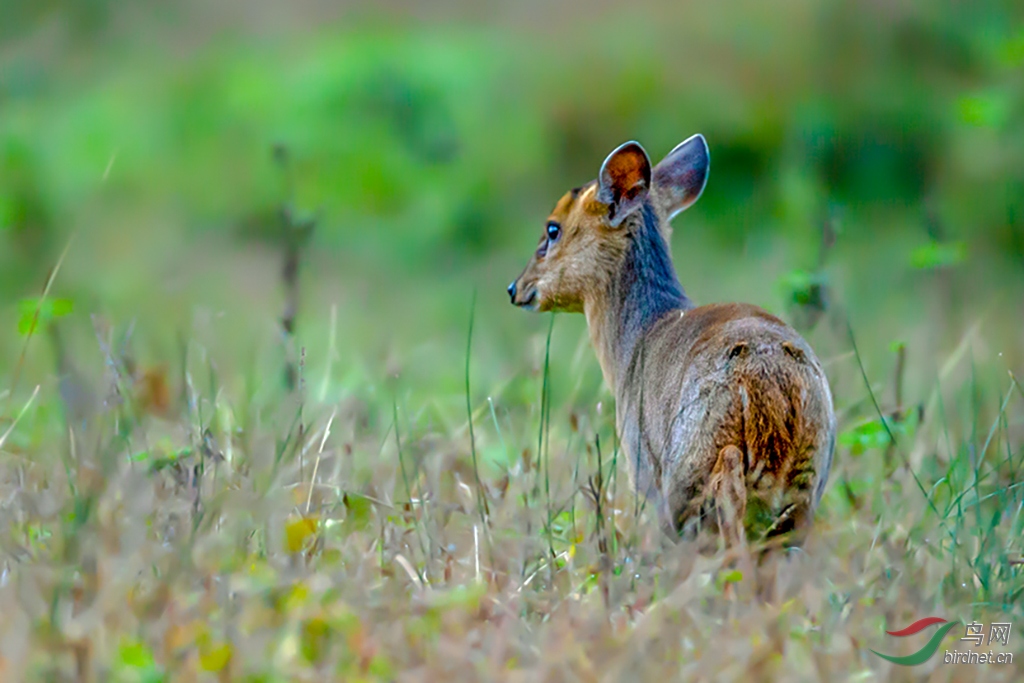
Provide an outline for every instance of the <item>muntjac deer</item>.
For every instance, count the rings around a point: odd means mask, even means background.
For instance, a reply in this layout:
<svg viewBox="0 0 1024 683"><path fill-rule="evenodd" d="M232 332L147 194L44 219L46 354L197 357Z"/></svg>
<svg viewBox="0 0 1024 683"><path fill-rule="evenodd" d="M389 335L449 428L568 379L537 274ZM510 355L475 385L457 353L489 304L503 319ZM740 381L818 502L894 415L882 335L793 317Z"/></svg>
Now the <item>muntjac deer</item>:
<svg viewBox="0 0 1024 683"><path fill-rule="evenodd" d="M678 145L653 169L646 151L636 142L623 143L604 160L597 179L562 196L549 217L539 245L522 274L507 288L513 304L531 310L583 312L605 380L616 397L616 426L636 491L656 502L661 527L675 537L695 538L702 528L720 535L728 547L774 538L798 545L805 536L825 485L833 455L836 427L829 384L819 361L806 341L784 322L754 305L730 303L696 307L686 296L675 273L668 248L669 220L693 204L703 192L710 166L706 139L696 134Z"/></svg>

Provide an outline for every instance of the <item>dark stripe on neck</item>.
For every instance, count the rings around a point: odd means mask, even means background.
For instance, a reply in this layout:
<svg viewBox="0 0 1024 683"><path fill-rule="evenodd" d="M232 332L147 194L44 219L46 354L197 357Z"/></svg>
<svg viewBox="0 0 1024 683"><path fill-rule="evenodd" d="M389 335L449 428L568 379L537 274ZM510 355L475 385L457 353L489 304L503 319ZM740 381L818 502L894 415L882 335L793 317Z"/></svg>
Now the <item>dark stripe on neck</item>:
<svg viewBox="0 0 1024 683"><path fill-rule="evenodd" d="M632 355L637 342L658 320L671 311L692 308L692 304L686 296L674 270L668 247L659 229L657 215L649 202L645 202L639 212L640 223L634 229L617 288L620 296L625 292L619 321L620 331L620 351L627 361Z"/></svg>

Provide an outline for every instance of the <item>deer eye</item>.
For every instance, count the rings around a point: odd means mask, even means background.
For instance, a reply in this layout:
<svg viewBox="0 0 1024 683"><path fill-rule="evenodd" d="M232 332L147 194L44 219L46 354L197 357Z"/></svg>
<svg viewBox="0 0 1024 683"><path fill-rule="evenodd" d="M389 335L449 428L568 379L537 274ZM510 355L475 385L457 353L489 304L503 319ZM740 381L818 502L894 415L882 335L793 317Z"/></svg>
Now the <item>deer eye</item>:
<svg viewBox="0 0 1024 683"><path fill-rule="evenodd" d="M556 222L548 222L546 229L547 239L551 242L555 242L560 236L561 230L561 226Z"/></svg>

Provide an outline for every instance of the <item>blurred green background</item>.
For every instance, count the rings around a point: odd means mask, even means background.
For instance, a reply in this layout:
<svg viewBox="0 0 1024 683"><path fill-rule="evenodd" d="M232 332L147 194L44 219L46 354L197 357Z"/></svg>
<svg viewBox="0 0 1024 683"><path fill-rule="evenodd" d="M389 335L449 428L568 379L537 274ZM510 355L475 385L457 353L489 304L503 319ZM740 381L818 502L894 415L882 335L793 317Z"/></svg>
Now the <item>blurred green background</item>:
<svg viewBox="0 0 1024 683"><path fill-rule="evenodd" d="M318 220L302 261L297 336L324 399L372 389L390 375L433 400L459 403L470 306L477 293L473 357L479 391L494 391L539 368L548 320L510 308L504 288L523 266L557 197L593 177L610 148L637 138L656 160L692 132L707 136L713 161L708 188L698 205L676 221L672 248L683 285L698 302L745 299L799 321L800 308L816 308L819 282L828 286L826 322L803 326L825 359L846 352L848 318L870 367L891 357L891 342L909 343L911 380L927 386L970 325L981 324L983 342L1021 374L1024 320L1024 14L1021 3L793 0L789 2L475 3L222 2L3 0L0 12L0 376L7 379L25 340L18 325L73 235L51 294L72 303L54 312L83 372L102 367L92 315L132 334L134 353L145 363L173 362L182 337L206 346L229 381L283 353L278 320L283 309L280 206ZM594 398L602 386L580 316L558 318L552 355L556 360L555 395ZM31 384L53 380L53 344L34 344L24 365ZM856 398L838 381L838 406ZM823 233L834 234L834 245L822 260ZM274 162L276 144L288 163Z"/></svg>

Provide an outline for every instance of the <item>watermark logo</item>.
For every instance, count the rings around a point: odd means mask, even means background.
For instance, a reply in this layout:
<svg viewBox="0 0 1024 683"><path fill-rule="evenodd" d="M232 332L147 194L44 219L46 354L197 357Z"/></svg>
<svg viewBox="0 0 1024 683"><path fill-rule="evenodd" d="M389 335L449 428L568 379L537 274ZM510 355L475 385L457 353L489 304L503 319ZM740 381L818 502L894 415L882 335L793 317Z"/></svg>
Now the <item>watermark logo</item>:
<svg viewBox="0 0 1024 683"><path fill-rule="evenodd" d="M941 644L942 639L953 629L962 624L959 620L950 622L940 617L925 617L914 622L903 629L885 631L888 635L898 637L912 636L938 624L942 624L923 647L910 655L900 656L889 655L871 649L874 654L895 664L905 666L914 666L924 663L934 656ZM943 662L949 664L969 663L974 664L1013 663L1013 654L1006 652L980 652L976 650L966 651L948 650L944 651ZM1012 624L1004 622L994 622L987 631L989 647L996 643L1007 647ZM975 649L985 643L986 628L984 624L973 621L965 626L965 635L959 640L972 642Z"/></svg>
<svg viewBox="0 0 1024 683"><path fill-rule="evenodd" d="M904 656L896 656L884 654L875 650L870 650L875 654L895 664L906 666L915 666L923 663L932 657L939 648L942 638L946 636L948 632L960 624L959 620L951 622L938 617L925 617L914 622L905 628L892 631L887 630L886 633L891 636L904 637L916 634L935 624L946 624L938 629L921 649L912 654Z"/></svg>

